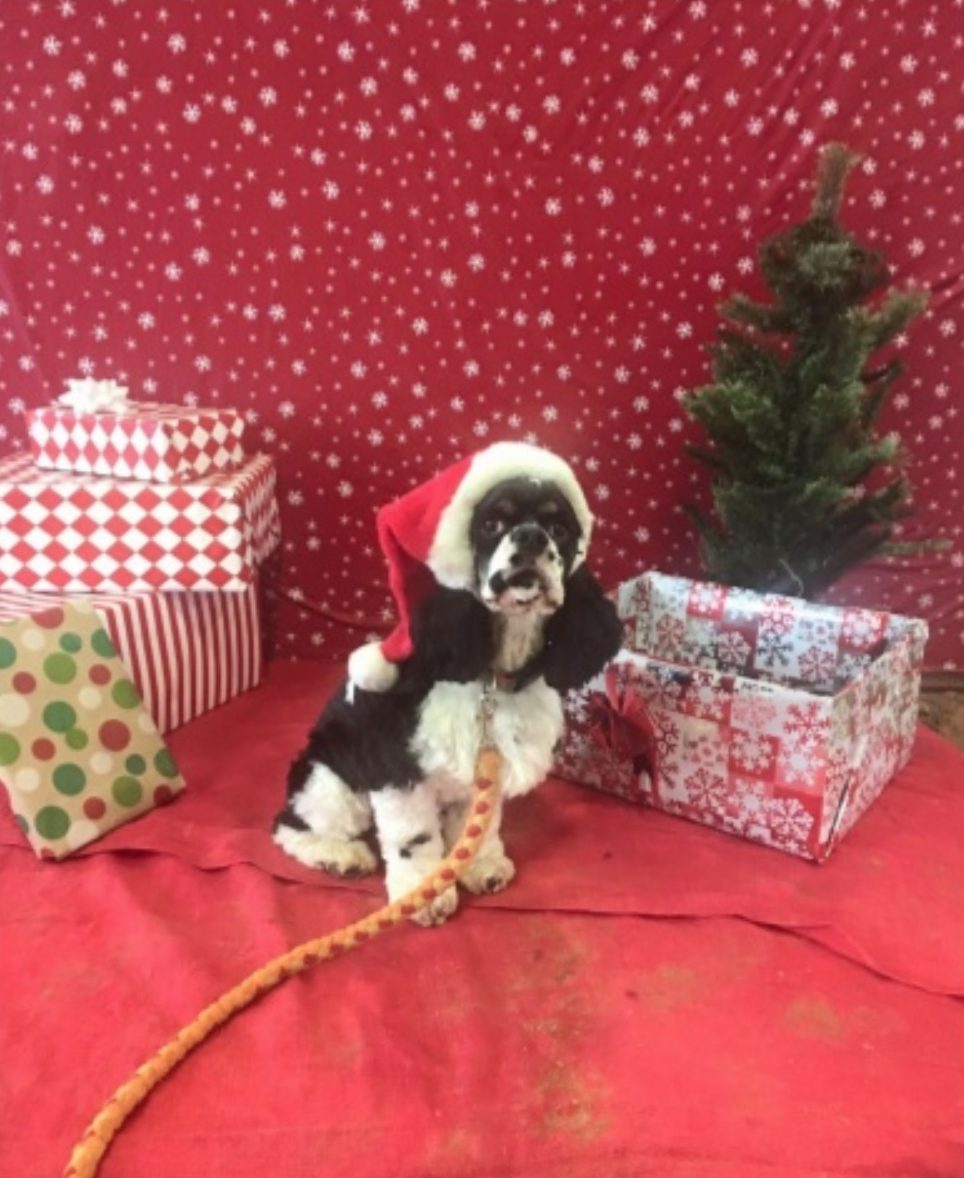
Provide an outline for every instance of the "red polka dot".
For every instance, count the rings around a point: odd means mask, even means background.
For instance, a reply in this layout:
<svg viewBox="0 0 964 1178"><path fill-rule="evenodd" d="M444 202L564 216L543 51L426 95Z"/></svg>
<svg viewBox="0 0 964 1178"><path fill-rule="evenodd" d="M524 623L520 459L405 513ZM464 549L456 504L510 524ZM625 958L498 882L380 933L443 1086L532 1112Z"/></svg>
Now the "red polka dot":
<svg viewBox="0 0 964 1178"><path fill-rule="evenodd" d="M169 785L163 784L156 787L153 792L153 799L155 804L159 806L168 804L173 798L173 791Z"/></svg>
<svg viewBox="0 0 964 1178"><path fill-rule="evenodd" d="M124 723L117 720L108 720L101 725L98 731L100 741L104 748L113 751L118 751L124 748L129 744L131 737L130 728Z"/></svg>
<svg viewBox="0 0 964 1178"><path fill-rule="evenodd" d="M12 680L12 685L15 691L24 695L32 693L36 687L36 680L34 676L28 672L24 671L16 673Z"/></svg>
<svg viewBox="0 0 964 1178"><path fill-rule="evenodd" d="M38 738L31 746L31 750L35 758L39 760L46 761L54 757L56 749L52 741L46 738Z"/></svg>
<svg viewBox="0 0 964 1178"><path fill-rule="evenodd" d="M106 804L101 798L95 797L90 797L84 802L83 811L86 817L92 820L99 820L106 812Z"/></svg>
<svg viewBox="0 0 964 1178"><path fill-rule="evenodd" d="M64 619L64 611L60 608L53 607L31 615L31 620L37 625L46 628L55 629L63 625Z"/></svg>
<svg viewBox="0 0 964 1178"><path fill-rule="evenodd" d="M110 668L104 664L95 664L88 670L88 676L91 682L97 685L103 685L109 682L112 676Z"/></svg>

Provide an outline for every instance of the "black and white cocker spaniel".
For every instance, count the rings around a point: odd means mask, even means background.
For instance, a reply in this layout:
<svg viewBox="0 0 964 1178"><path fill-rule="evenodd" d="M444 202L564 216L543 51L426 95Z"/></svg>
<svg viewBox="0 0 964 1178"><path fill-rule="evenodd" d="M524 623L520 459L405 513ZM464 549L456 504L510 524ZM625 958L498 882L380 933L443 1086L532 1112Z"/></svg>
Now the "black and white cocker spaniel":
<svg viewBox="0 0 964 1178"><path fill-rule="evenodd" d="M588 526L557 482L521 474L495 482L464 517L472 562L472 583L466 588L434 587L412 612L410 654L400 663L396 681L386 690L362 690L349 680L328 703L289 772L286 805L276 819L274 841L300 862L341 875L368 873L376 868L376 857L365 836L374 829L386 870L387 891L392 900L408 892L437 866L460 833L467 815L481 734L481 698L486 680L497 685L491 733L503 759L502 793L505 800L527 793L545 779L563 729L562 694L587 682L617 653L623 632L615 610L584 562ZM493 892L508 884L516 872L502 845L498 814L462 882L471 892ZM425 924L440 924L458 907L454 885L414 919Z"/></svg>

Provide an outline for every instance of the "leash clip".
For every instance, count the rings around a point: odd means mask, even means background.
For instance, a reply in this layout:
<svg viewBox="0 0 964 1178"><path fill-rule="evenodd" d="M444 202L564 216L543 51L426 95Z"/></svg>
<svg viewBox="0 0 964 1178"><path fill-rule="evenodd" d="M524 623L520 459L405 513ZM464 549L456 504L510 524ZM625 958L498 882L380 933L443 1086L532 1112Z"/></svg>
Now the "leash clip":
<svg viewBox="0 0 964 1178"><path fill-rule="evenodd" d="M496 696L498 685L497 675L494 674L483 682L482 693L479 708L479 714L481 730L480 749L492 749L496 748L492 732L492 721L494 717L497 705Z"/></svg>

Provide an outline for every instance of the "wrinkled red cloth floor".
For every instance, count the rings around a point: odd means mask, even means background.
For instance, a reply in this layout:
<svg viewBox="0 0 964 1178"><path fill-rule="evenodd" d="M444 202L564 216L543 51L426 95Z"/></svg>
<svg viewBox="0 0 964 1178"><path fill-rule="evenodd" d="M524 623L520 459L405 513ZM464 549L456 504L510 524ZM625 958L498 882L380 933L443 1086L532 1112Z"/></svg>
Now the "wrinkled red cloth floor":
<svg viewBox="0 0 964 1178"><path fill-rule="evenodd" d="M508 808L505 838L521 870L510 891L469 903L441 930L406 928L283 985L216 1035L159 1088L104 1159L102 1178L382 1178L718 1176L955 1176L964 1172L964 761L949 744L922 729L915 757L826 866L819 867L557 781ZM283 791L285 768L333 681L334 670L314 664L274 664L265 686L173 735L171 742L189 783L183 797L60 864L39 863L19 839L8 813L0 814L0 1172L15 1178L55 1177L94 1110L143 1059L222 990L284 948L359 917L379 901L377 881L350 886L300 868L271 845L267 830Z"/></svg>

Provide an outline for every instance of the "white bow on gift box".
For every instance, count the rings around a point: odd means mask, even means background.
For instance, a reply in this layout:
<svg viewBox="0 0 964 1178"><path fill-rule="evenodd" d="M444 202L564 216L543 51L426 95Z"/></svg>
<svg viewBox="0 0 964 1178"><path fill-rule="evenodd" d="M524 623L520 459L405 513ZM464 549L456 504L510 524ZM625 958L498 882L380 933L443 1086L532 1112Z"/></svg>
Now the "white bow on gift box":
<svg viewBox="0 0 964 1178"><path fill-rule="evenodd" d="M99 380L90 377L68 380L69 391L59 397L58 402L78 412L101 412L122 410L129 407L130 403L127 397L128 389L112 379Z"/></svg>

